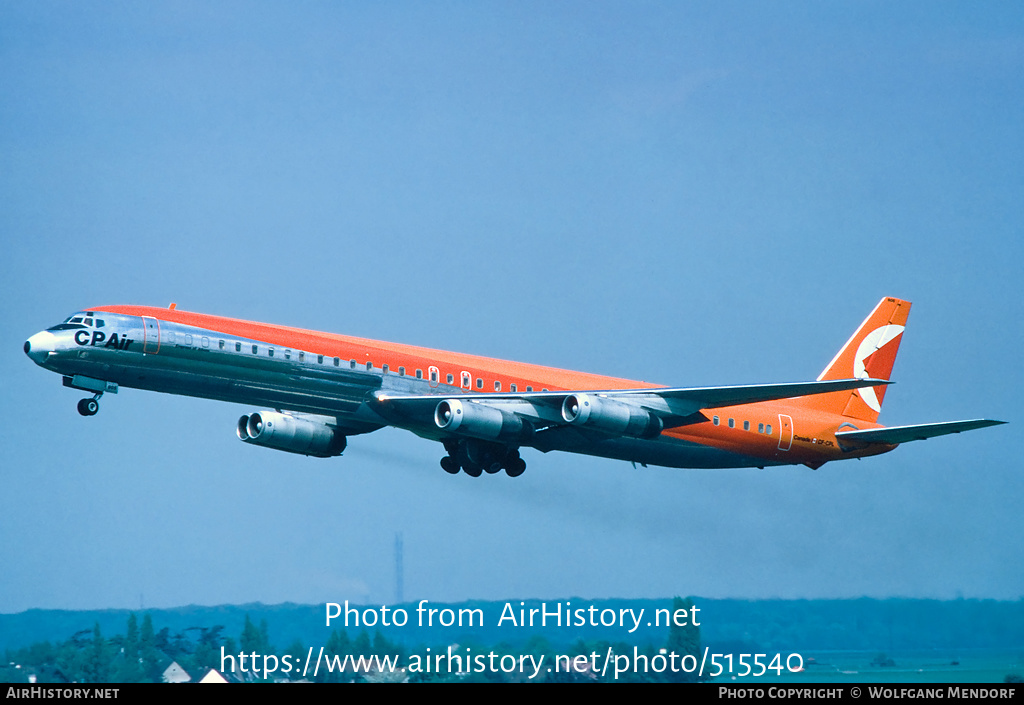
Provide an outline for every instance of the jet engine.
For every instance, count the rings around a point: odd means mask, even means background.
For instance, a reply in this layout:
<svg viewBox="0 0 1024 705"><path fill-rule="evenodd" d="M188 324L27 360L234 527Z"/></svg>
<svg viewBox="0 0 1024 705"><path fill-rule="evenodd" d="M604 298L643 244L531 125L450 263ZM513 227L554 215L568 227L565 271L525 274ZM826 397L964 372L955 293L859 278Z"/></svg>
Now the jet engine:
<svg viewBox="0 0 1024 705"><path fill-rule="evenodd" d="M534 431L531 424L517 415L483 404L469 402L465 403L456 399L440 401L435 409L434 419L436 426L440 429L458 434L487 440L520 441L529 436Z"/></svg>
<svg viewBox="0 0 1024 705"><path fill-rule="evenodd" d="M328 457L340 455L347 446L347 438L335 428L319 419L326 417L305 416L269 411L261 411L240 417L236 431L239 438L245 442L293 453L318 457Z"/></svg>
<svg viewBox="0 0 1024 705"><path fill-rule="evenodd" d="M578 393L566 396L562 406L562 417L567 423L609 433L647 439L655 438L660 435L664 427L662 420L657 416L639 407L593 396L589 394Z"/></svg>

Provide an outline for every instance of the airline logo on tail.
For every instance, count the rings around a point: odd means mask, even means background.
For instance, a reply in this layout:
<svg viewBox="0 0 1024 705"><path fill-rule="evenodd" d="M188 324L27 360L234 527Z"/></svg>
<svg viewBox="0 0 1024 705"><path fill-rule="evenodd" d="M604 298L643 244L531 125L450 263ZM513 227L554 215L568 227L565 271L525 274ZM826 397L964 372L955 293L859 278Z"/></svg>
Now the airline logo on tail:
<svg viewBox="0 0 1024 705"><path fill-rule="evenodd" d="M858 347L853 363L854 377L860 379L889 379L905 325L886 325L868 333ZM885 387L867 387L856 390L865 404L877 413L881 410L881 397L884 393Z"/></svg>
<svg viewBox="0 0 1024 705"><path fill-rule="evenodd" d="M823 381L852 378L889 380L911 307L910 302L890 297L881 300L837 354L818 378ZM846 392L809 397L801 404L814 408L873 423L877 421L885 391L884 386L862 388Z"/></svg>

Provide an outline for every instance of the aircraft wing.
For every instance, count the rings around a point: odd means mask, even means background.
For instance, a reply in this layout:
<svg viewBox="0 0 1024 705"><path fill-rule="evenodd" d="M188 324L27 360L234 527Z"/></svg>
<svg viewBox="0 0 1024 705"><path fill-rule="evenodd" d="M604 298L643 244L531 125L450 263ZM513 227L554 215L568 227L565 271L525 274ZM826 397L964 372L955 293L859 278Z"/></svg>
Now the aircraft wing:
<svg viewBox="0 0 1024 705"><path fill-rule="evenodd" d="M689 388L661 388L512 393L456 393L449 395L396 395L380 389L372 394L373 406L387 415L397 415L411 419L431 419L436 406L444 399L456 399L461 402L473 402L505 411L541 423L561 425L567 423L562 414L562 407L569 397L589 396L641 409L659 418L665 429L703 420L695 417L699 410L840 391L890 384L886 381L868 378L779 384L768 384Z"/></svg>
<svg viewBox="0 0 1024 705"><path fill-rule="evenodd" d="M887 381L874 379L850 379L842 380L777 384L742 385L718 387L617 390L587 393L641 406L659 415L687 416L700 410L804 396L889 384ZM563 392L560 396L565 397L568 393Z"/></svg>
<svg viewBox="0 0 1024 705"><path fill-rule="evenodd" d="M970 420L911 425L862 430L840 431L835 434L838 441L855 441L867 443L897 444L987 427L1007 423L999 420L976 419Z"/></svg>

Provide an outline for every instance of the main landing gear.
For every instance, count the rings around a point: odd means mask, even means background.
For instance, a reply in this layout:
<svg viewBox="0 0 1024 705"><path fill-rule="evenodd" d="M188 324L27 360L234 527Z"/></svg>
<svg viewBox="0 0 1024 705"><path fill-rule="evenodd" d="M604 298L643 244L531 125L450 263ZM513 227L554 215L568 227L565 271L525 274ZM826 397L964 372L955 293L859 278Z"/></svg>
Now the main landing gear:
<svg viewBox="0 0 1024 705"><path fill-rule="evenodd" d="M91 398L86 398L79 401L77 405L78 412L83 416L92 416L99 412L99 406L98 402L102 395L102 393L97 393Z"/></svg>
<svg viewBox="0 0 1024 705"><path fill-rule="evenodd" d="M463 440L450 439L443 442L448 455L440 460L441 467L450 474L458 474L460 470L472 477L479 477L484 473L495 474L504 469L508 477L517 477L525 471L526 463L521 458L517 448L510 448L504 445L471 439Z"/></svg>

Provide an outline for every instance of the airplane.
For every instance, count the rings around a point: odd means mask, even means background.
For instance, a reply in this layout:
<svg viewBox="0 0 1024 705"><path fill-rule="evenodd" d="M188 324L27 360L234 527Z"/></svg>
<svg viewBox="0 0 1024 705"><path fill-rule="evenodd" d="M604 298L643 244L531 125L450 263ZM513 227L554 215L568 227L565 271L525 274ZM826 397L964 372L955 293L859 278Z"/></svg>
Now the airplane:
<svg viewBox="0 0 1024 705"><path fill-rule="evenodd" d="M183 311L138 305L97 306L80 312L26 340L23 351L39 366L62 375L65 386L93 394L77 403L80 415L95 416L102 396L126 387L268 407L242 416L235 427L238 438L249 444L315 457L339 456L350 437L393 425L444 445L441 467L448 473L522 475L526 466L519 449L556 450L675 468L737 468L802 464L816 470L828 461L872 456L893 450L898 444L1005 423L987 419L882 427L877 420L911 305L894 297L884 297L814 382L689 388L671 387L484 357Z"/></svg>

